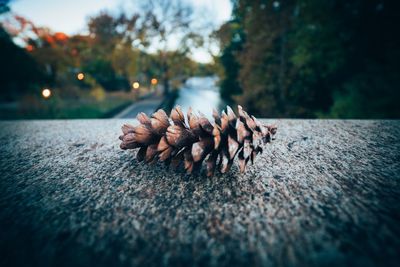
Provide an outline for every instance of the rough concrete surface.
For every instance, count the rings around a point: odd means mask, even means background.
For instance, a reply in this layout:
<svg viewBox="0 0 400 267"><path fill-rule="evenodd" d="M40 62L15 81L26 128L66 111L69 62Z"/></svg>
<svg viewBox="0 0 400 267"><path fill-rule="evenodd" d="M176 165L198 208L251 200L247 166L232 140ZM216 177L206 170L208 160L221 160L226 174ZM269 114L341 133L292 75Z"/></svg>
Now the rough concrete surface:
<svg viewBox="0 0 400 267"><path fill-rule="evenodd" d="M57 121L38 121L0 122L0 171L0 266L20 265L35 266L204 266L396 266L400 258L400 121L280 120L276 141L265 147L264 153L243 175L239 174L237 166L228 174L207 178L203 175L191 176L168 170L162 163L151 166L140 164L134 159L134 151L119 150L120 125L128 120L61 120Z"/></svg>

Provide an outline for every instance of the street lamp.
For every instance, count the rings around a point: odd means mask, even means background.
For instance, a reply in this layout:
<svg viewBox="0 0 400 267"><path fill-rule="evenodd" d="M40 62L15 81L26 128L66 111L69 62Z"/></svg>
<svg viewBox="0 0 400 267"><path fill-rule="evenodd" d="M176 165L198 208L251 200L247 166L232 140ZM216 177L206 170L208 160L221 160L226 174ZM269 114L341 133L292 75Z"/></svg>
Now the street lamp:
<svg viewBox="0 0 400 267"><path fill-rule="evenodd" d="M139 89L140 85L139 82L134 82L132 85L133 89L135 89L135 90Z"/></svg>
<svg viewBox="0 0 400 267"><path fill-rule="evenodd" d="M280 6L280 2L278 1L274 1L273 4L274 9L277 10L278 10Z"/></svg>
<svg viewBox="0 0 400 267"><path fill-rule="evenodd" d="M78 73L77 76L78 81L79 80L83 80L85 76L83 73Z"/></svg>
<svg viewBox="0 0 400 267"><path fill-rule="evenodd" d="M47 88L46 88L42 90L42 96L46 99L50 97L51 95L51 90Z"/></svg>

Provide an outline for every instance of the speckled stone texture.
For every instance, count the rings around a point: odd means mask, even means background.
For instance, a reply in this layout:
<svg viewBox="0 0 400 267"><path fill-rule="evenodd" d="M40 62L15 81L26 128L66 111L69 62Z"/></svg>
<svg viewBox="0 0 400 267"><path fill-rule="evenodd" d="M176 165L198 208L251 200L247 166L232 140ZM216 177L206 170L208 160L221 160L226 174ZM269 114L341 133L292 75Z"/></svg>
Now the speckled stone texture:
<svg viewBox="0 0 400 267"><path fill-rule="evenodd" d="M278 133L275 140L242 176L236 165L230 173L209 178L204 175L192 176L168 170L163 164L149 165L139 164L134 158L135 151L123 151L119 149L120 126L128 120L68 120L64 121L40 121L0 122L0 254L0 266L20 265L39 266L253 266L398 266L400 245L400 121L278 120Z"/></svg>

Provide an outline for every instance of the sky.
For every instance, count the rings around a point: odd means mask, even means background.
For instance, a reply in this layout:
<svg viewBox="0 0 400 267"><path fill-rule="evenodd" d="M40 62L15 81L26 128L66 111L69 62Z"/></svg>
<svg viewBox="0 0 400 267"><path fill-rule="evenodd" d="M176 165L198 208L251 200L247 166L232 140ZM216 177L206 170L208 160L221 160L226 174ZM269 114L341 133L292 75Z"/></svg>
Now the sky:
<svg viewBox="0 0 400 267"><path fill-rule="evenodd" d="M114 11L134 9L136 0L70 0L66 1L54 0L13 0L10 5L13 12L30 20L37 26L47 26L56 32L60 31L68 34L85 33L87 21L88 17L98 14L101 10L107 10ZM212 17L214 26L216 28L231 17L231 5L230 0L187 0L192 3L195 14L202 14L206 13L207 16ZM192 58L200 62L209 62L211 59L210 55L203 49L199 49L193 52Z"/></svg>

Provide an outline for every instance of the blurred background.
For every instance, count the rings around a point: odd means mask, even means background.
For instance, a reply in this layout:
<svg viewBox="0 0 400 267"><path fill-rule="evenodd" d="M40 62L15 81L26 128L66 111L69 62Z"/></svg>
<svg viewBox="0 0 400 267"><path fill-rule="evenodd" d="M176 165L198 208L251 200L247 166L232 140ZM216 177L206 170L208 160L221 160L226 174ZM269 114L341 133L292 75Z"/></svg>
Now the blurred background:
<svg viewBox="0 0 400 267"><path fill-rule="evenodd" d="M191 106L209 116L213 108L220 110L227 104L232 105L241 104L249 112L260 117L289 118L400 118L400 50L399 19L400 1L374 0L288 0L284 1L256 0L86 0L53 1L48 0L0 0L0 119L116 118L131 118L141 111L149 113L160 107L169 110L178 103L185 109Z"/></svg>

